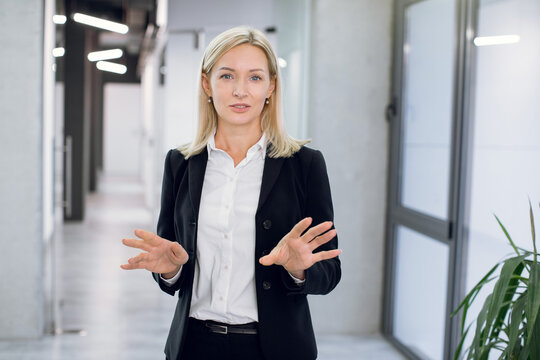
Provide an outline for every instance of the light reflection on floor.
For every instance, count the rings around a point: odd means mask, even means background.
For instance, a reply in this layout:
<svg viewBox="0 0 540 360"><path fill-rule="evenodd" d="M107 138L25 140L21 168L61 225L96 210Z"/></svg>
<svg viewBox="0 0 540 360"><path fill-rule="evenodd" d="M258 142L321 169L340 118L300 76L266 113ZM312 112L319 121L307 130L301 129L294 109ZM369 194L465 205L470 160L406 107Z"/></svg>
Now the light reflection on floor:
<svg viewBox="0 0 540 360"><path fill-rule="evenodd" d="M122 245L120 239L131 235L134 228L151 229L152 219L151 212L143 206L142 187L133 179L108 177L103 179L98 193L89 195L86 219L81 223L66 223L63 230L62 263L62 327L64 334L56 336L46 336L41 340L12 342L0 341L0 359L5 360L141 360L164 359L163 349L175 304L175 298L165 294L158 289L148 272L140 270L127 272L118 266L137 252ZM327 335L318 337L320 360L378 359L383 360L398 360L404 358L379 336L362 337Z"/></svg>

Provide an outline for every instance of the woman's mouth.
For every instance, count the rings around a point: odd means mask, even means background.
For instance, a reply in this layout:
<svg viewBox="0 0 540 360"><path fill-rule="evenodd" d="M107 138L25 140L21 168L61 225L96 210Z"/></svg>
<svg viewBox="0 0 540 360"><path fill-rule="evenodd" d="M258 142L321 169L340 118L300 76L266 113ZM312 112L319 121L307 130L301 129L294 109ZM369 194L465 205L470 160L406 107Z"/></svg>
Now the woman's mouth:
<svg viewBox="0 0 540 360"><path fill-rule="evenodd" d="M247 104L241 103L242 104L238 103L240 104L236 104L230 105L230 106L234 112L238 112L239 113L249 111L247 110L251 107Z"/></svg>

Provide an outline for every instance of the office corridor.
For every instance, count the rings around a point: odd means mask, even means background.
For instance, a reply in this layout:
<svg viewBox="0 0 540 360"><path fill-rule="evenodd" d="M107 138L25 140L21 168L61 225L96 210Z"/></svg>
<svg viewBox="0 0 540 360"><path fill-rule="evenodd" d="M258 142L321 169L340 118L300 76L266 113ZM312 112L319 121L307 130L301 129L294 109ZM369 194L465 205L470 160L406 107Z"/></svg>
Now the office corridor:
<svg viewBox="0 0 540 360"><path fill-rule="evenodd" d="M47 335L42 340L28 341L0 342L0 359L7 360L122 360L145 360L162 359L163 349L175 304L175 298L161 292L147 272L140 270L127 272L118 266L137 251L122 246L120 238L130 236L134 228L152 229L152 214L143 205L142 186L132 178L106 177L101 182L98 193L89 196L86 220L80 223L68 223L64 225L60 270L62 275L61 294L61 321L63 333L55 336ZM379 336L365 337L339 336L319 336L320 359L350 360L355 359L403 359L396 351Z"/></svg>

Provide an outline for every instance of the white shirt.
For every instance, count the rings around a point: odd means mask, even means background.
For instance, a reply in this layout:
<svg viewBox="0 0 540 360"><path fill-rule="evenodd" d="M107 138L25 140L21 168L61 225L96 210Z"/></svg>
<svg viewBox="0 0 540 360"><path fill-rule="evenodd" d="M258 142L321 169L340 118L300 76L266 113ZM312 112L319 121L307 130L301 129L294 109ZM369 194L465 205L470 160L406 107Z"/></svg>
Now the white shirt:
<svg viewBox="0 0 540 360"><path fill-rule="evenodd" d="M232 324L240 324L258 321L255 281L255 216L259 198L266 152L266 137L264 133L259 141L248 150L246 157L235 168L233 159L224 151L215 147L215 134L209 140L207 145L208 153L208 160L202 189L197 232L197 248L190 316L202 320L212 320ZM180 271L174 278L164 281L173 285L179 277Z"/></svg>
<svg viewBox="0 0 540 360"><path fill-rule="evenodd" d="M207 144L208 160L202 189L197 232L197 256L195 264L193 291L189 316L202 320L212 320L232 324L241 324L258 321L255 279L255 218L261 187L266 149L266 137L264 133L258 142L249 149L245 158L235 167L233 159L223 150L215 147L215 132ZM179 279L181 270L172 279L162 279L171 286ZM297 284L303 284L304 280L297 279L290 275Z"/></svg>

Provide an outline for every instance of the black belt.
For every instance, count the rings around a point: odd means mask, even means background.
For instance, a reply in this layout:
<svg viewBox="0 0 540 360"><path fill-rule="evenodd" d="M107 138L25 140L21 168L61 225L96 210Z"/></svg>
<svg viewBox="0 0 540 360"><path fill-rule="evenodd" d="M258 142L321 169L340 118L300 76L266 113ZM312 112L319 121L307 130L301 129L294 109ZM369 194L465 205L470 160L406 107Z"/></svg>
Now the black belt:
<svg viewBox="0 0 540 360"><path fill-rule="evenodd" d="M255 322L244 324L230 324L222 323L210 320L201 320L193 318L189 318L196 326L203 327L210 332L224 335L229 334L239 334L254 335L258 333L257 329L258 327L257 321Z"/></svg>

